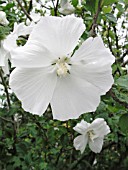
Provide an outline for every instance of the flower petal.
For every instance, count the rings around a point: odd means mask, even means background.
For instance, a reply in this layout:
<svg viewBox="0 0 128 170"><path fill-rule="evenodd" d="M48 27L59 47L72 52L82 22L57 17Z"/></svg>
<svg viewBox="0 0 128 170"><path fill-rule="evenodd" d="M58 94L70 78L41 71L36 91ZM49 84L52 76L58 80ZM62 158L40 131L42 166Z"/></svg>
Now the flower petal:
<svg viewBox="0 0 128 170"><path fill-rule="evenodd" d="M0 66L5 66L5 59L8 52L8 51L5 50L3 46L3 42L5 41L1 41L0 44Z"/></svg>
<svg viewBox="0 0 128 170"><path fill-rule="evenodd" d="M16 48L16 49L11 51L12 61L12 65L15 67L34 68L32 67L42 67L51 65L55 59L54 57L47 48L45 48L42 44L37 41L36 40L30 43L28 39L28 41L27 44L25 46Z"/></svg>
<svg viewBox="0 0 128 170"><path fill-rule="evenodd" d="M81 134L85 134L87 129L88 129L88 128L90 124L91 123L87 123L87 122L83 120L82 119L80 123L77 123L77 124L73 129L79 133Z"/></svg>
<svg viewBox="0 0 128 170"><path fill-rule="evenodd" d="M100 102L100 97L99 92L98 92L96 87L91 84L87 82L83 79L79 79L78 77L75 77L70 74L63 77L58 77L57 85L56 86L53 97L51 101L51 105L53 113L53 118L56 119L64 121L69 119L73 119L77 118L82 114L86 112L96 111L96 108Z"/></svg>
<svg viewBox="0 0 128 170"><path fill-rule="evenodd" d="M15 92L16 96L21 100L23 109L26 111L31 112L31 113L40 115L44 113L52 97L53 93L56 83L57 77L55 73L53 71L51 67L48 67L46 68L25 69L20 69L16 68L11 74L10 79L10 87L11 87L13 92Z"/></svg>
<svg viewBox="0 0 128 170"><path fill-rule="evenodd" d="M104 65L104 63L108 64L109 63L110 65L114 63L115 59L115 57L111 54L110 50L105 47L102 40L100 36L99 37L91 38L93 37L88 38L75 53L72 58L72 61L79 62L77 61L84 62L84 64L93 63L91 64L99 63Z"/></svg>
<svg viewBox="0 0 128 170"><path fill-rule="evenodd" d="M114 80L112 76L112 71L111 66L114 61L114 57L106 47L105 49L105 47L101 38L102 37L91 38L93 37L89 38L82 44L82 45L75 53L71 59L72 61L74 71L71 70L75 76L80 76L82 79L82 76L89 82L98 88L101 95L105 94L111 87L114 82Z"/></svg>
<svg viewBox="0 0 128 170"><path fill-rule="evenodd" d="M102 149L103 143L103 138L98 138L94 139L93 141L91 140L89 140L89 146L92 151L96 153L100 153Z"/></svg>
<svg viewBox="0 0 128 170"><path fill-rule="evenodd" d="M99 118L95 119L90 125L89 127L91 130L92 128L95 134L95 137L104 137L104 135L108 135L106 134L110 133L110 129L106 122L103 118Z"/></svg>
<svg viewBox="0 0 128 170"><path fill-rule="evenodd" d="M78 136L74 139L73 144L76 150L80 150L82 155L82 153L83 153L86 147L88 140L88 136L86 135L80 135Z"/></svg>
<svg viewBox="0 0 128 170"><path fill-rule="evenodd" d="M79 77L86 80L87 81L91 84L95 86L99 92L100 96L101 95L107 94L106 93L111 87L114 82L114 80L112 76L112 70L110 65L102 65L99 63L97 64L93 64L81 65L83 64L76 65L72 65L71 74L72 74L77 77Z"/></svg>
<svg viewBox="0 0 128 170"><path fill-rule="evenodd" d="M61 17L47 16L46 17L42 17L41 19L34 28L30 36L30 40L35 40L35 39L39 41L39 43L42 43L50 51L56 55L56 58L63 57L73 51L77 44L80 37L84 31L85 27L82 19L71 16L67 16L62 18Z"/></svg>
<svg viewBox="0 0 128 170"><path fill-rule="evenodd" d="M26 35L30 34L33 28L32 26L27 26L23 24L25 23L21 23L17 25L17 23L14 24L14 29L12 33L8 35L4 41L4 48L9 51L13 50L13 49L17 48L17 44L16 41L18 38L18 36L25 35Z"/></svg>

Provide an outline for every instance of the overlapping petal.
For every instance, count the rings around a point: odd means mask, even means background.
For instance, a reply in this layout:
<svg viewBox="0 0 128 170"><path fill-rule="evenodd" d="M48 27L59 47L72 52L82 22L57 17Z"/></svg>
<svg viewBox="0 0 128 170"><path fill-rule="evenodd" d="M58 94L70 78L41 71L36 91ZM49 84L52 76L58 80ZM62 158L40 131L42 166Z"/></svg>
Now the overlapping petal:
<svg viewBox="0 0 128 170"><path fill-rule="evenodd" d="M85 27L82 19L71 16L67 16L62 18L58 17L48 16L46 17L42 17L40 21L38 23L34 28L30 36L30 40L37 40L41 43L53 53L56 55L56 58L63 57L72 52L76 46L80 37L84 31Z"/></svg>
<svg viewBox="0 0 128 170"><path fill-rule="evenodd" d="M17 96L22 102L22 107L23 107L25 111L31 112L31 113L40 115L44 113L52 97L56 84L57 78L52 68L46 67L47 68L20 69L16 68L11 74L10 79L10 86Z"/></svg>
<svg viewBox="0 0 128 170"><path fill-rule="evenodd" d="M55 57L50 51L49 52L47 48L42 45L42 44L35 40L35 41L28 42L30 41L28 41L26 45L21 47L19 47L16 49L12 51L11 50L12 61L12 65L14 66L28 68L42 67L51 65L55 59Z"/></svg>
<svg viewBox="0 0 128 170"><path fill-rule="evenodd" d="M75 53L72 58L72 61L75 62L80 62L85 64L89 64L89 63L93 65L97 63L99 63L99 67L101 65L105 65L106 63L106 66L109 62L110 65L114 63L115 59L113 55L111 54L110 50L105 47L102 40L100 36L93 38L91 37L86 40Z"/></svg>
<svg viewBox="0 0 128 170"><path fill-rule="evenodd" d="M83 120L82 119L80 123L77 123L77 124L73 129L79 133L81 134L85 134L88 129L88 128L90 124L91 123L88 123Z"/></svg>
<svg viewBox="0 0 128 170"><path fill-rule="evenodd" d="M18 38L18 36L25 35L26 35L30 34L33 28L32 26L27 26L23 23L17 24L15 22L14 27L14 29L12 33L8 35L4 41L4 48L9 51L13 50L13 49L17 48L17 44L16 41Z"/></svg>
<svg viewBox="0 0 128 170"><path fill-rule="evenodd" d="M85 65L81 64L72 65L72 69L70 70L71 74L77 77L81 77L79 78L83 79L97 88L97 91L99 91L99 95L102 95L106 93L111 87L114 81L112 75L112 70L110 65L100 65L100 63L95 64L95 63L93 64L89 64Z"/></svg>
<svg viewBox="0 0 128 170"><path fill-rule="evenodd" d="M74 119L79 117L82 113L94 111L96 110L96 108L100 102L100 97L99 92L96 87L91 84L83 79L79 79L78 77L72 76L72 74L71 74L62 78L58 78L56 87L54 92L53 97L51 101L51 105L53 113L53 117L54 119L63 120L63 121L66 120L74 118Z"/></svg>
<svg viewBox="0 0 128 170"><path fill-rule="evenodd" d="M103 137L109 133L110 133L110 129L108 125L106 123L103 118L98 118L94 120L91 124L89 128L94 130L94 134L95 133L97 137Z"/></svg>
<svg viewBox="0 0 128 170"><path fill-rule="evenodd" d="M92 151L96 153L100 153L102 149L103 143L103 138L97 138L95 139L93 140L95 141L91 141L90 139L89 144L89 146Z"/></svg>
<svg viewBox="0 0 128 170"><path fill-rule="evenodd" d="M76 150L80 150L82 155L82 153L83 153L85 149L88 142L88 136L86 135L80 135L78 136L74 139L73 144L76 149Z"/></svg>

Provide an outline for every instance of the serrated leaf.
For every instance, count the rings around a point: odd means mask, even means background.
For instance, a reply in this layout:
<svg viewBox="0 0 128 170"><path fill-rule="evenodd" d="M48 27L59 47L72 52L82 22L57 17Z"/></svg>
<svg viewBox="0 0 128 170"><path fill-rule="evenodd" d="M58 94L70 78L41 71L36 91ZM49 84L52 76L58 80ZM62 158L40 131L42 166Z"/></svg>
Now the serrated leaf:
<svg viewBox="0 0 128 170"><path fill-rule="evenodd" d="M115 17L112 13L106 13L105 15L108 20L114 23L117 23L117 19Z"/></svg>
<svg viewBox="0 0 128 170"><path fill-rule="evenodd" d="M124 133L128 133L128 113L123 115L122 115L119 120L119 125L121 129Z"/></svg>

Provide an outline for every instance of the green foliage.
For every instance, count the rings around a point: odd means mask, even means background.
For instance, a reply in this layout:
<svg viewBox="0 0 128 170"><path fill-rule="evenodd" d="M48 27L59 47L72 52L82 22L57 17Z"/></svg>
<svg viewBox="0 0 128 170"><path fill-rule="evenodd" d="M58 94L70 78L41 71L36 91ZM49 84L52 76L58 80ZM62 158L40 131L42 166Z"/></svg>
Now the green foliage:
<svg viewBox="0 0 128 170"><path fill-rule="evenodd" d="M86 169L88 170L92 169L97 170L101 169L106 170L124 170L128 169L128 154L127 150L128 146L128 75L123 64L123 59L126 55L126 50L128 49L127 38L125 34L127 17L126 13L128 2L127 0L102 0L101 5L101 10L98 16L97 21L96 33L101 35L105 44L110 50L117 60L113 65L113 74L115 81L114 85L106 95L102 96L100 104L95 112L91 113L86 113L80 116L79 119L62 122L53 119L50 107L43 116L39 116L28 113L23 110L19 101L13 93L9 94L12 107L8 108L7 95L1 88L0 105L0 170L82 170ZM103 148L101 154L95 154L87 147L85 151L82 155L73 147L73 140L78 134L72 129L82 118L88 122L91 122L95 119L100 117L105 119L110 127L111 132L105 139ZM15 1L1 0L0 3L0 10L5 11L9 22L9 26L0 26L0 40L3 40L12 30L15 22L19 23L22 22L26 22L27 18L23 11ZM82 36L81 40L84 41L90 36L90 32L94 18L98 8L98 0L86 0L82 1L82 5L78 7L78 0L72 0L71 2L75 8L75 16L81 17L86 25L86 29ZM59 10L55 11L60 7L52 4L48 8L47 3L43 3L42 10L35 9L44 16L46 12L53 16L56 14L60 16ZM30 1L23 0L22 5L28 13L35 7L31 6ZM17 41L17 45L24 45L29 37L19 37ZM122 23L121 21L122 35L117 31L118 23L121 19L124 15ZM4 79L9 90L8 81L9 77L4 75Z"/></svg>
<svg viewBox="0 0 128 170"><path fill-rule="evenodd" d="M72 4L75 8L78 4L78 0L72 0Z"/></svg>
<svg viewBox="0 0 128 170"><path fill-rule="evenodd" d="M118 22L117 21L113 14L111 13L106 13L105 15L108 20L113 22L114 23Z"/></svg>
<svg viewBox="0 0 128 170"><path fill-rule="evenodd" d="M119 121L119 125L121 129L124 133L128 133L128 114L124 114L120 117Z"/></svg>

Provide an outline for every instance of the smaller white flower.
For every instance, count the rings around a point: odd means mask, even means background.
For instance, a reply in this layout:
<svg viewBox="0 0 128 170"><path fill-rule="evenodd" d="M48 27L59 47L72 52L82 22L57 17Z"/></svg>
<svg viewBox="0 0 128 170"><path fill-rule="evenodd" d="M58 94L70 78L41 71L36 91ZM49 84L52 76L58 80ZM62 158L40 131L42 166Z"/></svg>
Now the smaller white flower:
<svg viewBox="0 0 128 170"><path fill-rule="evenodd" d="M74 146L76 150L80 150L81 152L82 153L83 153L86 147L87 143L88 143L90 148L93 152L98 153L102 150L104 136L108 134L109 132L110 134L110 129L106 122L103 118L98 118L94 120L91 124L86 122L86 121L83 120L79 123L73 128L74 130L81 134L82 135L80 135L74 139Z"/></svg>
<svg viewBox="0 0 128 170"><path fill-rule="evenodd" d="M62 7L59 9L59 12L63 14L68 15L73 13L75 9L73 6L73 4L72 6L69 0L61 0L60 6Z"/></svg>
<svg viewBox="0 0 128 170"><path fill-rule="evenodd" d="M0 11L0 24L4 25L5 26L9 24L9 22L6 18L6 13L2 11Z"/></svg>

